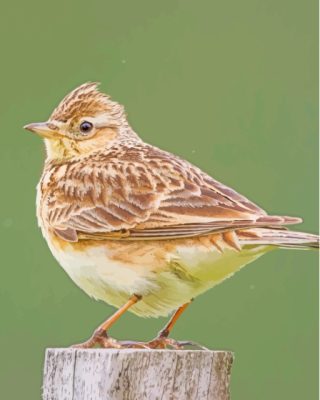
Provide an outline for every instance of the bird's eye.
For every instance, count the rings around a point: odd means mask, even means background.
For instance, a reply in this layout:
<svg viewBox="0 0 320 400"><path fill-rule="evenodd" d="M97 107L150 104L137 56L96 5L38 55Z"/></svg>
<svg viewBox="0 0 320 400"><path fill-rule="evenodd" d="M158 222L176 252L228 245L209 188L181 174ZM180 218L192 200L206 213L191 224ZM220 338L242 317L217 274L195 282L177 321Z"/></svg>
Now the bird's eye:
<svg viewBox="0 0 320 400"><path fill-rule="evenodd" d="M86 134L87 134L92 130L93 126L93 124L91 122L87 121L83 121L80 125L80 129L81 133Z"/></svg>

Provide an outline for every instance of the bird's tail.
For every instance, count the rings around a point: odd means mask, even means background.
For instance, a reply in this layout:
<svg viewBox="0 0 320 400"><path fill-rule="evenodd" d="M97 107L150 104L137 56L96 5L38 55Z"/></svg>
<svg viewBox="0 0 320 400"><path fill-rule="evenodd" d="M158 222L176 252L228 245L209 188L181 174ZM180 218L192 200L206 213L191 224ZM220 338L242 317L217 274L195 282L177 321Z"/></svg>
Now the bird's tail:
<svg viewBox="0 0 320 400"><path fill-rule="evenodd" d="M241 245L268 245L275 246L280 248L309 249L319 249L319 236L317 235L301 232L292 231L279 229L261 228L252 228L254 229L249 229L238 232L239 241Z"/></svg>

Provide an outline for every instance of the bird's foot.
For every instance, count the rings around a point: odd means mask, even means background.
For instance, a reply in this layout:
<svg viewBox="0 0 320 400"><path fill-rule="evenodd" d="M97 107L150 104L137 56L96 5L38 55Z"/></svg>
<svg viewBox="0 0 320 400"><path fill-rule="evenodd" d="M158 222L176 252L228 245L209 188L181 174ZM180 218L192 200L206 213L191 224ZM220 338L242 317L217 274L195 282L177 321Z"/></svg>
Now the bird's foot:
<svg viewBox="0 0 320 400"><path fill-rule="evenodd" d="M164 349L171 348L176 350L180 350L185 348L185 346L187 346L191 345L191 342L187 341L178 341L174 339L171 338L159 336L147 343L149 349Z"/></svg>
<svg viewBox="0 0 320 400"><path fill-rule="evenodd" d="M96 347L118 349L170 349L181 350L187 347L191 347L197 349L203 350L207 350L207 348L192 341L178 341L163 335L160 335L148 342L130 341L119 341L113 338L108 336L107 332L101 329L97 329L93 334L90 339L82 343L77 344L70 346L73 348L86 349Z"/></svg>
<svg viewBox="0 0 320 400"><path fill-rule="evenodd" d="M154 339L148 342L142 342L122 341L121 344L124 348L130 348L153 349L170 349L181 350L187 347L191 347L197 349L203 350L207 350L207 348L192 341L178 341L174 339L163 336L159 336Z"/></svg>
<svg viewBox="0 0 320 400"><path fill-rule="evenodd" d="M85 349L92 348L96 346L98 346L102 348L106 348L121 349L126 347L124 346L123 346L121 342L120 342L115 339L108 336L107 332L101 329L97 329L90 338L86 341L82 343L76 344L71 346L72 348L76 348Z"/></svg>

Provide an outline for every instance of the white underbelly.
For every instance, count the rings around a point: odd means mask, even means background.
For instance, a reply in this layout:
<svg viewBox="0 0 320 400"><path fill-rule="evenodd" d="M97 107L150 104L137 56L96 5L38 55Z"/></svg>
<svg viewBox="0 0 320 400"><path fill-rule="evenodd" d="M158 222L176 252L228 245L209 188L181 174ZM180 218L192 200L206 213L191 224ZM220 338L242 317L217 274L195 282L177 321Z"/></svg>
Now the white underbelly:
<svg viewBox="0 0 320 400"><path fill-rule="evenodd" d="M104 301L116 307L122 306L132 294L138 294L143 296L142 300L132 307L131 311L141 316L164 316L183 304L234 274L242 267L266 252L266 246L244 249L240 253L232 249L226 249L222 254L213 247L210 251L204 246L176 246L174 250L167 253L159 267L159 259L153 261L152 254L149 255L147 264L145 254L140 263L137 256L133 264L115 259L113 254L108 247L101 244L79 251L74 249L71 244L67 244L62 248L58 248L49 242L52 253L73 281L90 296Z"/></svg>

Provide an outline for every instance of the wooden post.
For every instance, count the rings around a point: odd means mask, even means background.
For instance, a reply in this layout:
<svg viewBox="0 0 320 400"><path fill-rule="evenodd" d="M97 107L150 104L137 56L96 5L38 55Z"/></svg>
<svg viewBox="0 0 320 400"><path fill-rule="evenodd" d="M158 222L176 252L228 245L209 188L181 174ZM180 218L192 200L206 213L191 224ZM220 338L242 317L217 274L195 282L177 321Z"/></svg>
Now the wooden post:
<svg viewBox="0 0 320 400"><path fill-rule="evenodd" d="M233 357L232 352L226 351L188 350L159 350L125 349L121 350L107 349L46 349L43 388L43 400L177 400L226 400L230 399L229 390L230 376Z"/></svg>

